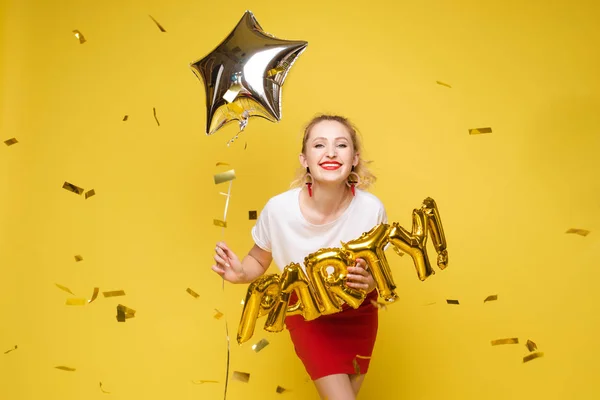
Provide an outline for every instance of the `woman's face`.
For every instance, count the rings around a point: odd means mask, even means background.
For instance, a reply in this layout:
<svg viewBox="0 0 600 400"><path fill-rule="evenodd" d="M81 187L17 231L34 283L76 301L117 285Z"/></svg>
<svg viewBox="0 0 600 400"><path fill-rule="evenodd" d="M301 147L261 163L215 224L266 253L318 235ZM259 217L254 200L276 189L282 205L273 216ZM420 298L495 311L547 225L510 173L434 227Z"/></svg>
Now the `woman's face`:
<svg viewBox="0 0 600 400"><path fill-rule="evenodd" d="M312 176L315 181L323 183L341 183L346 181L352 169L352 166L358 164L358 154L355 154L351 137L346 127L342 124L336 121L330 121L326 120L319 122L312 127L305 145L305 154L300 154L300 161L304 168L309 167Z"/></svg>

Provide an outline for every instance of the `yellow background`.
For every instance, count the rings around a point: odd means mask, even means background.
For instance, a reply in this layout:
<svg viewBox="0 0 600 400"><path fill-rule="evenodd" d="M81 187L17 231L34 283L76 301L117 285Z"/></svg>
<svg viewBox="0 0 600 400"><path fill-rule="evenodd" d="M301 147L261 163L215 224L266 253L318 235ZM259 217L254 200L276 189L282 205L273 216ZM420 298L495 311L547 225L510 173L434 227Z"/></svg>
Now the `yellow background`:
<svg viewBox="0 0 600 400"><path fill-rule="evenodd" d="M316 396L285 332L267 335L260 320L252 340L239 347L234 341L246 287L226 285L210 270L215 242L223 238L242 256L251 246L249 210L260 210L269 197L286 190L296 167L301 127L318 111L346 114L359 126L379 180L373 191L386 205L390 220L409 228L411 211L428 195L437 200L449 246L450 267L421 283L409 258L387 252L401 300L380 313L380 331L371 368L360 396L364 399L593 399L600 395L597 373L600 326L598 299L600 212L600 74L600 7L595 1L373 1L365 2L179 1L4 1L0 17L0 130L2 142L16 136L19 144L0 147L0 399L218 399L223 397L226 359L225 320L231 335L231 370L251 373L249 384L230 380L228 399L308 399ZM265 30L280 38L309 41L283 86L283 120L277 124L253 118L233 147L225 144L237 131L234 123L206 137L204 88L188 65L207 54L231 31L246 9L252 10ZM222 216L227 185L214 186L213 174L226 170L215 163L227 161L236 172L225 232L211 223ZM69 296L54 284L66 285L79 297L90 297L95 286L104 291L124 289L126 297L104 298L82 307L64 305ZM523 364L528 338L537 343L545 357ZM115 317L119 302L138 311L135 318L119 324ZM61 188L65 180L97 194L87 200ZM490 340L518 336L520 344L492 347ZM250 345L265 337L272 343L257 354ZM564 234L569 227L592 230L588 237ZM492 134L470 136L467 129L490 126ZM78 28L88 41L81 45L71 32ZM157 19L168 32L162 34L148 15ZM185 293L188 286L200 293L198 300ZM61 365L76 368L74 373L53 368ZM228 318L212 318L216 307ZM482 303L491 294L498 294L498 301ZM193 380L215 380L219 383L193 384ZM446 304L446 299L459 299L459 306ZM278 384L290 392L275 394ZM153 106L161 125L154 122Z"/></svg>

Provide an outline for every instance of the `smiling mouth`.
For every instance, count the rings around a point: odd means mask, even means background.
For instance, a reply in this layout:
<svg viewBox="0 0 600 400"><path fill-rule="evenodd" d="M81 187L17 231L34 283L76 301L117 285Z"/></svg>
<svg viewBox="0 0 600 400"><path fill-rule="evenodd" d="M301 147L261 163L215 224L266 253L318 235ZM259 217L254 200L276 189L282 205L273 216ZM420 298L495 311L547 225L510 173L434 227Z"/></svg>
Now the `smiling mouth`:
<svg viewBox="0 0 600 400"><path fill-rule="evenodd" d="M335 170L340 168L341 166L341 164L337 163L329 163L328 162L320 164L321 168L325 169L326 170Z"/></svg>

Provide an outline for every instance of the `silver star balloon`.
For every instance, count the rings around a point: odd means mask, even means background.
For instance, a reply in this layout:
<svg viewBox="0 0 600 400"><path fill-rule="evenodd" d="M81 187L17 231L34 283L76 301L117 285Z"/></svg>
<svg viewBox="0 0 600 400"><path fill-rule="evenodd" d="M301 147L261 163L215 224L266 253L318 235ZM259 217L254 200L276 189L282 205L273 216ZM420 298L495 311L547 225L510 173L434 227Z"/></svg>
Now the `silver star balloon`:
<svg viewBox="0 0 600 400"><path fill-rule="evenodd" d="M295 61L308 45L307 41L295 41L279 39L264 31L250 11L246 11L232 32L210 53L200 60L193 62L190 66L196 76L204 82L206 93L207 124L206 129L207 135L212 135L227 123L238 120L241 132L245 127L250 117L261 117L273 122L280 121L282 116L281 97L282 86L286 77Z"/></svg>

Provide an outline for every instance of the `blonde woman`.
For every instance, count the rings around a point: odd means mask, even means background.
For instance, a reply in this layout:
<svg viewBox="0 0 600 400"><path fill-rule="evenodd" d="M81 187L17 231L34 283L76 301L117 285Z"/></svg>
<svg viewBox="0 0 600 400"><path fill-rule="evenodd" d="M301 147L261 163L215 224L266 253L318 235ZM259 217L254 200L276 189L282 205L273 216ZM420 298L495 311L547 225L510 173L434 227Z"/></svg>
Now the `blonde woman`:
<svg viewBox="0 0 600 400"><path fill-rule="evenodd" d="M264 207L251 233L255 243L242 261L224 242L217 243L213 270L227 281L234 283L250 283L265 273L273 260L280 270L292 262L302 265L306 256L322 248L340 246L340 241L348 241L358 237L380 223L387 223L386 209L377 197L365 190L375 179L361 158L361 144L355 128L347 118L333 115L321 115L312 119L305 128L299 160L303 169L290 189L271 198ZM322 399L335 400L355 400L364 379L376 340L378 325L378 309L370 302L377 299L376 285L364 259L357 259L356 266L348 268L347 286L369 293L359 308L355 310L344 303L342 312L323 316L311 321L305 321L301 315L287 316L286 325L298 356L304 365ZM296 301L293 294L290 305Z"/></svg>

